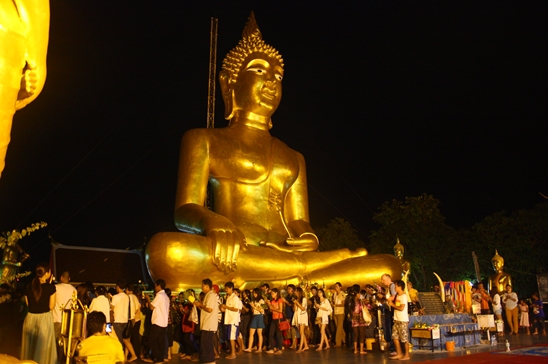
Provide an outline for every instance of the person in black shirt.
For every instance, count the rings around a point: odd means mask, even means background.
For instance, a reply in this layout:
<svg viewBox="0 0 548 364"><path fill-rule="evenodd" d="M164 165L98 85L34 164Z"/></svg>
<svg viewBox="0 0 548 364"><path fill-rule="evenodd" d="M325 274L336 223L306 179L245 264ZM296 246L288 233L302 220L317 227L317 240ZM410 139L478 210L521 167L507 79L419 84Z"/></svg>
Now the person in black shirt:
<svg viewBox="0 0 548 364"><path fill-rule="evenodd" d="M36 269L36 275L31 284L25 289L25 300L28 306L28 312L23 325L21 360L33 360L41 364L55 364L57 361L57 355L52 309L60 309L55 307L55 296L56 288L52 283L51 285L52 277L51 271L47 263L40 263Z"/></svg>

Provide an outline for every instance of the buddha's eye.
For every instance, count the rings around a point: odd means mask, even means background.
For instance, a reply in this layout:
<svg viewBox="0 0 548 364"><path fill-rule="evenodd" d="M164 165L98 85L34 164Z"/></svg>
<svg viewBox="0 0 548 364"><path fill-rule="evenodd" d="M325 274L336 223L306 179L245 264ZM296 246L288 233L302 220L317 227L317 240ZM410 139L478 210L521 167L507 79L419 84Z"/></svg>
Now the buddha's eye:
<svg viewBox="0 0 548 364"><path fill-rule="evenodd" d="M255 67L250 67L252 68L248 68L246 71L254 72L260 75L262 75L266 74L266 70L265 70L261 68Z"/></svg>
<svg viewBox="0 0 548 364"><path fill-rule="evenodd" d="M282 75L278 74L275 75L275 76L278 81L282 81L283 77Z"/></svg>

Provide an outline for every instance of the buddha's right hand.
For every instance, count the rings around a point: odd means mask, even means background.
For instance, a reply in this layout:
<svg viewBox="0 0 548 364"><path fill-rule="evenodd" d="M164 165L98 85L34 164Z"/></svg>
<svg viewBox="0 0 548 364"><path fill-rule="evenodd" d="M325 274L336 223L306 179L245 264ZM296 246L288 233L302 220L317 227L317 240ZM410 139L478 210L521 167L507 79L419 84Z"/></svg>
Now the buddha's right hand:
<svg viewBox="0 0 548 364"><path fill-rule="evenodd" d="M207 237L211 240L213 253L212 260L219 270L224 272L225 274L229 274L237 269L237 260L240 250L246 250L246 246L245 237L241 231L233 224L228 220L226 220L212 228L207 233Z"/></svg>

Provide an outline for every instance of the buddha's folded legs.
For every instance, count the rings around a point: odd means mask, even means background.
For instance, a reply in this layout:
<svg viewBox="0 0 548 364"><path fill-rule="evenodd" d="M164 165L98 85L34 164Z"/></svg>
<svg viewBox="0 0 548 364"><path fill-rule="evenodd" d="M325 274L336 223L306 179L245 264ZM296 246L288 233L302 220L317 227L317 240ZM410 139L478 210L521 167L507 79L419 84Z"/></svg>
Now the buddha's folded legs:
<svg viewBox="0 0 548 364"><path fill-rule="evenodd" d="M316 282L329 286L339 281L349 284L357 283L361 284L379 282L382 274L387 273L398 278L401 274L401 264L397 258L391 255L381 255L363 256L364 252L351 252L347 249L325 252L288 253L265 247L249 246L246 251L241 251L237 261L237 270L229 274L222 273L212 262L211 243L207 237L177 232L166 232L155 234L146 246L146 260L149 271L154 279L163 278L171 289L178 290L200 287L202 279L209 278L215 283L224 283L231 280L240 288L249 287L260 282L270 282L275 286L282 286L290 283L297 284L303 279L309 282Z"/></svg>

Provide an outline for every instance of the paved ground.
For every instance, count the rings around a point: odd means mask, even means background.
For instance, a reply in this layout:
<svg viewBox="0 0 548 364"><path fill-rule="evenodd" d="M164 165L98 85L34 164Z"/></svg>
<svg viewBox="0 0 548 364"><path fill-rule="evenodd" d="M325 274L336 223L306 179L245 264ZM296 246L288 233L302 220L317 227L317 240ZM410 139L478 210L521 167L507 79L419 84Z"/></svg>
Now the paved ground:
<svg viewBox="0 0 548 364"><path fill-rule="evenodd" d="M474 354L486 353L505 350L505 340L508 339L512 349L519 353L516 349L542 344L548 346L548 336L544 335L539 336L520 334L521 335L500 337L498 346L482 345L476 345L465 348L457 348L453 353L438 349L433 353L429 350L415 350L411 352L411 359L406 363L414 363L434 361L438 364L459 364L464 362L474 364L488 364L492 363L501 364L527 364L548 363L548 357L539 357L520 355L491 355L482 357ZM285 363L290 364L308 362L323 364L334 364L372 363L393 364L400 361L389 359L389 354L381 352L375 348L366 355L355 354L344 346L316 352L314 348L299 354L292 350L286 349L282 355L273 355L264 353L245 353L239 356L234 360L226 360L224 352L216 363L262 364ZM20 348L16 345L9 345L11 350L7 350L3 353L18 357ZM168 364L192 364L187 360L181 360L174 354L172 359ZM133 363L144 363L138 360Z"/></svg>
<svg viewBox="0 0 548 364"><path fill-rule="evenodd" d="M393 364L400 361L389 359L389 354L381 352L378 349L371 351L366 355L355 354L351 351L345 348L339 347L317 352L314 348L299 354L292 350L286 349L282 355L272 355L264 353L245 353L239 356L234 360L230 360L224 359L224 353L217 363L261 364L284 363L291 364L296 363L311 362L320 364L325 363L333 364L372 363L389 363ZM548 344L548 336L544 335L538 336L520 334L522 335L501 337L497 346L483 345L477 345L465 348L458 348L453 352L441 351L437 350L433 353L429 350L416 350L411 353L411 360L406 363L416 363L434 360L461 357L463 358L457 362L466 362L465 356L492 351L501 351L505 350L505 340L508 339L512 349L540 344ZM528 356L527 361L531 363L548 362L548 358L544 358L537 360L532 359L537 357ZM192 363L187 360L181 360L174 357L169 363Z"/></svg>

